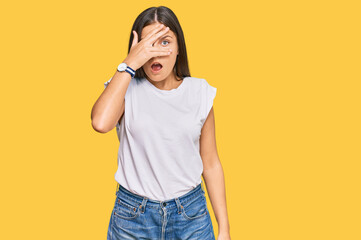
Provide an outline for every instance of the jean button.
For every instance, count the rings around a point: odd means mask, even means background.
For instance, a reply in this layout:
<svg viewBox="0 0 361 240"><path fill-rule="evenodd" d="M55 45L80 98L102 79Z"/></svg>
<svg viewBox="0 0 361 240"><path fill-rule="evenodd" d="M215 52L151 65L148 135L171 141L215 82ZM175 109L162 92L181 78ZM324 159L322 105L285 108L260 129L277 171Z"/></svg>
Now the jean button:
<svg viewBox="0 0 361 240"><path fill-rule="evenodd" d="M168 203L163 202L163 203L164 208L167 204Z"/></svg>

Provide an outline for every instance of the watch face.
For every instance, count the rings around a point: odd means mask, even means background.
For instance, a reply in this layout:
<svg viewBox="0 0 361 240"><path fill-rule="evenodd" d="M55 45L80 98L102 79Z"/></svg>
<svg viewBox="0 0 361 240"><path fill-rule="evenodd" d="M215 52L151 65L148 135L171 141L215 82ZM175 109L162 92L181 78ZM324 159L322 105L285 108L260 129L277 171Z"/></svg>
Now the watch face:
<svg viewBox="0 0 361 240"><path fill-rule="evenodd" d="M122 63L118 66L118 70L121 71L125 71L127 67L126 63Z"/></svg>

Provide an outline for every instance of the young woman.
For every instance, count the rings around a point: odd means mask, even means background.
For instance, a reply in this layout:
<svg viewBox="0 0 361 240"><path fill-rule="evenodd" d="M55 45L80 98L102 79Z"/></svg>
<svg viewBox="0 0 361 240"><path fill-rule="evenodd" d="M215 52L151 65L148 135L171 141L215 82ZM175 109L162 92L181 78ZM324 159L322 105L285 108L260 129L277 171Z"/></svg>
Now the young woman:
<svg viewBox="0 0 361 240"><path fill-rule="evenodd" d="M194 239L211 240L215 239L213 227L208 209L201 176L203 176L219 227L218 240L230 240L223 171L216 149L213 104L217 89L208 84L205 79L190 76L185 42L183 32L176 16L169 8L161 6L148 8L139 15L134 23L129 43L128 55L120 65L112 78L105 82L105 89L92 109L92 126L97 132L106 133L116 127L120 144L118 152L118 168L115 174L117 185L116 198L109 225L107 236L109 240L134 239Z"/></svg>

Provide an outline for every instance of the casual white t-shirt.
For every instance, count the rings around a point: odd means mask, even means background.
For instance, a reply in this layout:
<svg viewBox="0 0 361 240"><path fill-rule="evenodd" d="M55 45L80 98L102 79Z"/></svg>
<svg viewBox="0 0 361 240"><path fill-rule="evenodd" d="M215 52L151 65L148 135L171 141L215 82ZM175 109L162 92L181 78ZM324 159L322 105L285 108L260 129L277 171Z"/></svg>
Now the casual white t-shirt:
<svg viewBox="0 0 361 240"><path fill-rule="evenodd" d="M131 192L154 200L163 201L178 197L188 192L201 183L201 177L203 170L202 160L200 155L199 142L202 127L212 107L217 88L213 87L204 79L192 77L185 77L182 83L176 89L166 90L159 89L145 78L132 78L125 95L125 110L120 122L116 126L117 133L120 143L118 151L118 168L115 174L115 179L118 183ZM107 87L111 79L103 84Z"/></svg>

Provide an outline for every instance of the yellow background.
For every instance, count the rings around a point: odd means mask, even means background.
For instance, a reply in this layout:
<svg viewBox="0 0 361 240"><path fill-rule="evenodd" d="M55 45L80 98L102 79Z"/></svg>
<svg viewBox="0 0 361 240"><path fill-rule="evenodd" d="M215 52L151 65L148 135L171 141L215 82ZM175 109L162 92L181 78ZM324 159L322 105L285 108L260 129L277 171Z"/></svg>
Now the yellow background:
<svg viewBox="0 0 361 240"><path fill-rule="evenodd" d="M92 130L90 115L92 107L104 88L103 83L112 77L118 64L126 57L131 27L137 15L148 7L164 5L172 9L178 17L184 31L192 76L206 79L210 84L218 89L214 104L218 150L225 174L229 218L232 240L282 240L329 239L352 240L361 239L360 200L360 102L360 6L354 1L182 1L10 1L1 4L0 12L1 24L1 170L0 239L105 239L116 190L115 174L118 142L115 130L105 135ZM216 236L218 230L213 211L210 206Z"/></svg>

